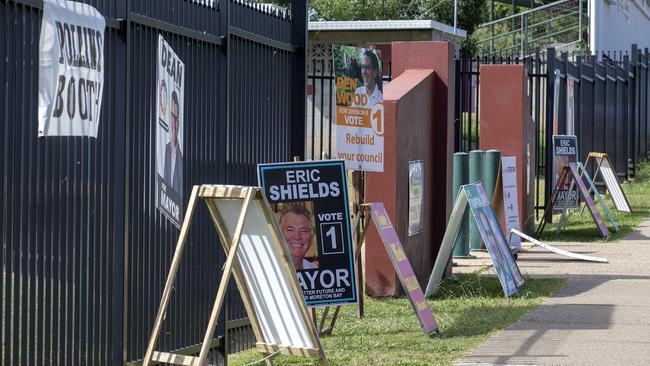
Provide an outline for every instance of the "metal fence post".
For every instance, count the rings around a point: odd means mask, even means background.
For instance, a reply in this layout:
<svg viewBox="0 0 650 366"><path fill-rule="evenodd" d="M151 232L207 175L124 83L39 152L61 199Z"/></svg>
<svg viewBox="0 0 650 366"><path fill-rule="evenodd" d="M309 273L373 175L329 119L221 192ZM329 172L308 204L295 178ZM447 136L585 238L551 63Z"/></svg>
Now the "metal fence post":
<svg viewBox="0 0 650 366"><path fill-rule="evenodd" d="M625 172L625 179L629 181L631 167L633 164L633 153L629 153L631 149L633 152L631 130L632 130L634 105L632 101L633 97L633 81L630 76L631 68L629 55L625 55L623 59L624 63L624 77L626 81L623 92L625 93L623 102L624 102L625 109L623 117L625 119L624 128L623 145Z"/></svg>
<svg viewBox="0 0 650 366"><path fill-rule="evenodd" d="M630 130L629 130L631 138L629 142L629 149L631 149L632 167L632 177L634 177L636 173L636 167L638 152L638 137L637 137L639 118L639 108L640 106L638 102L639 92L639 67L638 48L637 44L633 44L631 48L631 55L630 72L633 76L634 80L633 88L629 89L633 92L633 97L630 98L632 104L631 108L632 114L631 119Z"/></svg>
<svg viewBox="0 0 650 366"><path fill-rule="evenodd" d="M526 22L525 24L526 19L524 13L522 13L520 17L521 27L520 54L521 58L525 57L526 34Z"/></svg>
<svg viewBox="0 0 650 366"><path fill-rule="evenodd" d="M305 143L306 103L307 89L306 66L307 40L307 26L308 22L307 1L301 0L292 0L292 43L296 48L293 58L292 93L291 136L291 156L299 156L302 161L305 156Z"/></svg>
<svg viewBox="0 0 650 366"><path fill-rule="evenodd" d="M648 48L646 46L645 51L645 60L647 68L645 74L645 80L640 81L644 84L646 98L645 103L645 116L643 116L643 122L645 126L644 130L645 132L645 136L643 136L643 149L644 153L643 155L643 159L648 159L648 109L650 102L650 86L648 82L650 80L650 76L648 72L650 68L650 52L648 52Z"/></svg>
<svg viewBox="0 0 650 366"><path fill-rule="evenodd" d="M128 347L128 313L129 293L128 281L129 261L128 257L129 251L129 238L130 212L127 208L130 200L130 191L127 187L130 179L128 175L129 165L131 160L128 146L132 144L129 126L131 122L131 82L130 78L133 66L131 62L132 54L132 43L130 39L132 30L130 0L122 0L118 6L123 7L125 22L124 32L125 52L124 89L124 121L122 139L117 141L124 141L124 147L117 149L118 154L121 150L122 160L116 159L116 175L123 174L120 181L122 188L122 200L117 200L115 211L117 215L122 215L121 220L115 220L117 226L122 225L121 231L116 232L116 238L122 238L122 244L116 243L115 264L115 281L121 281L113 285L122 287L119 299L114 299L115 305L113 311L119 313L114 315L114 322L119 322L118 331L113 331L113 365L118 366L122 365L127 361ZM117 208L121 205L121 211Z"/></svg>
<svg viewBox="0 0 650 366"><path fill-rule="evenodd" d="M545 194L544 199L544 206L545 208L551 198L553 182L552 159L553 155L552 150L553 120L554 100L553 94L555 81L555 64L556 60L555 55L556 53L554 48L547 48L547 69L546 92L546 113L545 136L544 146L545 152L545 185L544 190ZM552 215L550 212L544 219L549 223L552 222Z"/></svg>

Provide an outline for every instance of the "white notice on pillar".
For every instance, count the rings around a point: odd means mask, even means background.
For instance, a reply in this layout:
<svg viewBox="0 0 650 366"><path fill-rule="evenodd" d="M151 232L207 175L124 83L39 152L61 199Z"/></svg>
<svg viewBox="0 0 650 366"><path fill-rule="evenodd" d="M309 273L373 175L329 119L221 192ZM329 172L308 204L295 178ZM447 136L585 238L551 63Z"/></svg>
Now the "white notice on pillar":
<svg viewBox="0 0 650 366"><path fill-rule="evenodd" d="M506 233L510 233L512 229L520 230L519 223L517 179L516 164L516 156L501 157L504 210L505 215ZM510 246L514 246L517 250L521 250L521 240L519 236L512 236Z"/></svg>
<svg viewBox="0 0 650 366"><path fill-rule="evenodd" d="M39 46L38 136L97 136L102 101L104 60L104 38L105 20L101 13L91 6L77 2L58 0L45 0Z"/></svg>

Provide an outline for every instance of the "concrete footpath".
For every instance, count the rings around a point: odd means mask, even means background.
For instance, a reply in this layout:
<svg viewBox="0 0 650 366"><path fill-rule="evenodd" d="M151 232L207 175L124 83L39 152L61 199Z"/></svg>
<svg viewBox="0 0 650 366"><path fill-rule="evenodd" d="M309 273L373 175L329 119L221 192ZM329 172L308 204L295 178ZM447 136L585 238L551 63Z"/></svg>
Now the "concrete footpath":
<svg viewBox="0 0 650 366"><path fill-rule="evenodd" d="M616 243L547 243L563 249L584 254L609 258L609 263L594 263L571 260L536 247L519 255L518 262L524 276L537 277L567 278L565 286L514 324L492 337L455 364L459 366L500 365L650 365L650 219L626 238ZM485 257L471 260L459 260L454 272L467 272L476 270L479 265L490 263Z"/></svg>

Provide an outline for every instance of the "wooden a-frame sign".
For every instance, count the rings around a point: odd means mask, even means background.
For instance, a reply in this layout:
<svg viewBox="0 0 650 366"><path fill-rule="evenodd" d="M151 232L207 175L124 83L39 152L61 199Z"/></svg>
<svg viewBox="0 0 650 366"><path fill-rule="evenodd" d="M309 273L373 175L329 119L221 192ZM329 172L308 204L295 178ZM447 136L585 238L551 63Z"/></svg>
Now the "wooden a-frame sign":
<svg viewBox="0 0 650 366"><path fill-rule="evenodd" d="M610 194L616 208L620 212L632 213L631 207L627 198L617 178L612 164L607 154L606 153L590 152L584 166L587 167L591 159L594 159L596 163L596 167L593 179L595 181L599 172Z"/></svg>
<svg viewBox="0 0 650 366"><path fill-rule="evenodd" d="M193 188L154 325L143 362L144 366L160 362L178 365L206 365L208 353L231 274L235 279L257 341L257 348L265 358L266 365L272 365L271 357L278 353L319 359L320 366L328 364L315 326L311 319L291 261L291 257L279 227L272 215L270 206L259 187L250 187L215 185L200 185ZM188 356L155 350L188 235L197 199L201 198L205 201L227 257L199 356Z"/></svg>
<svg viewBox="0 0 650 366"><path fill-rule="evenodd" d="M550 217L552 208L557 200L561 187L564 187L565 181L570 180L569 192L576 183L582 195L586 205L601 235L604 237L610 236L610 232L604 222L600 214L596 208L596 206L587 189L575 163L569 163L569 166L564 167L557 182L555 189L555 192L545 208L544 217ZM564 220L568 206L568 200L565 200L562 216L558 224L557 231L559 231L563 226ZM544 230L546 224L546 220L542 219L536 231L536 236L540 237Z"/></svg>
<svg viewBox="0 0 650 366"><path fill-rule="evenodd" d="M578 161L577 166L580 176L580 177L585 179L589 185L589 193L593 192L594 196L599 203L603 211L606 215L612 224L614 231L619 232L618 226L606 205L602 197L595 184L584 165ZM582 207L581 215L584 211L586 204Z"/></svg>
<svg viewBox="0 0 650 366"><path fill-rule="evenodd" d="M457 193L457 198L454 204L444 236L432 271L426 289L425 296L430 297L436 294L443 280L444 272L452 252L454 243L463 223L463 216L468 206L471 213L471 220L476 222L483 242L487 244L487 249L504 292L507 297L517 292L519 287L523 285L524 280L511 253L496 216L481 183L477 182L461 186Z"/></svg>

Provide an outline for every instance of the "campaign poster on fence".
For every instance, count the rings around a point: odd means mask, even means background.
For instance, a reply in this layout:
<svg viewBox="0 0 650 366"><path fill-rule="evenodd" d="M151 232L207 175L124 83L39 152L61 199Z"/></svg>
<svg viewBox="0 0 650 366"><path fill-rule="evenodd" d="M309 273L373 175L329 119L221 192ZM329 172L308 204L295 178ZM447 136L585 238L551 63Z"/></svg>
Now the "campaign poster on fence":
<svg viewBox="0 0 650 366"><path fill-rule="evenodd" d="M336 136L337 158L345 160L347 169L356 170L383 172L384 162L384 113L382 71L380 54L378 50L348 46L334 45L333 51L336 93Z"/></svg>
<svg viewBox="0 0 650 366"><path fill-rule="evenodd" d="M566 120L566 133L569 135L573 135L575 132L575 81L571 78L567 76L567 89Z"/></svg>
<svg viewBox="0 0 650 366"><path fill-rule="evenodd" d="M326 306L357 302L355 267L353 256L353 245L351 237L345 164L342 160L268 164L258 164L258 180L273 210L292 257L298 280L308 306Z"/></svg>
<svg viewBox="0 0 650 366"><path fill-rule="evenodd" d="M183 205L183 166L184 98L184 64L163 37L159 35L157 63L156 110L156 153L157 187L156 200L158 209L176 226L180 228L184 212Z"/></svg>
<svg viewBox="0 0 650 366"><path fill-rule="evenodd" d="M553 135L553 153L554 175L553 186L555 191L558 180L564 168L568 167L569 163L578 163L577 137L572 135ZM562 211L565 206L565 200L569 199L567 208L574 209L578 207L579 203L579 198L578 189L575 185L573 190L569 193L569 179L567 179L563 187L561 188L554 206L554 211Z"/></svg>
<svg viewBox="0 0 650 366"><path fill-rule="evenodd" d="M43 3L43 13L39 45L38 130L38 137L55 136L88 136L96 139L99 125L104 79L104 41L105 19L99 11L91 6L77 2L46 0Z"/></svg>
<svg viewBox="0 0 650 366"><path fill-rule="evenodd" d="M523 285L524 280L514 259L511 253L495 214L491 206L486 193L481 183L476 183L463 186L471 211L484 243L485 243L506 296L516 293L519 286Z"/></svg>

